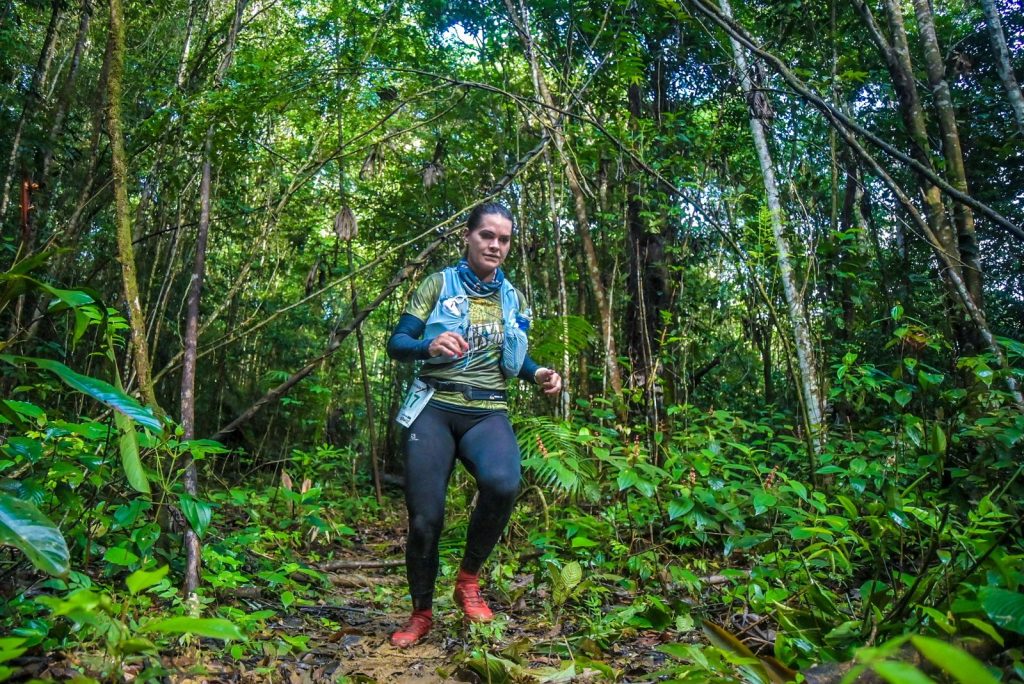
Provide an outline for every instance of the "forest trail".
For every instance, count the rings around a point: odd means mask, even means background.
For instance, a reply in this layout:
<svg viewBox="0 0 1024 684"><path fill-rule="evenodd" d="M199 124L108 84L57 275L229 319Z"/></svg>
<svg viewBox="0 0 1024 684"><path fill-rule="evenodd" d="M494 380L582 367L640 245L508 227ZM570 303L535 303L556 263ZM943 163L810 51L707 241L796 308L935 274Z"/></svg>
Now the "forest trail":
<svg viewBox="0 0 1024 684"><path fill-rule="evenodd" d="M653 649L659 644L679 641L680 634L651 630L623 634L607 652L601 653L596 644L584 642L590 656L612 671L587 668L588 656L577 661L555 656L547 646L563 643L578 627L569 611L556 626L550 622L552 600L545 589L535 590L535 573L517 573L508 582L506 596L485 584L484 593L497 616L488 626L466 624L452 601L450 580L440 578L434 612L434 630L419 644L403 650L390 645L390 634L405 621L407 605L403 567L359 568L329 572L330 586L314 605L294 605L267 622L264 632L253 637L267 643L264 656L231 663L224 661L204 663L209 675L178 679L182 684L212 681L253 682L279 681L291 684L316 684L342 681L383 683L485 682L487 664L480 654L491 653L491 672L501 679L511 675L518 681L586 682L609 681L608 672L629 679L655 672L667 657ZM349 562L356 565L381 558L381 549L391 556L400 553L403 529L362 529L361 542L337 557L334 564ZM264 590L238 595L238 607L251 611L279 609L280 598ZM274 652L273 644L303 644L304 651ZM620 598L628 604L633 597L625 592Z"/></svg>

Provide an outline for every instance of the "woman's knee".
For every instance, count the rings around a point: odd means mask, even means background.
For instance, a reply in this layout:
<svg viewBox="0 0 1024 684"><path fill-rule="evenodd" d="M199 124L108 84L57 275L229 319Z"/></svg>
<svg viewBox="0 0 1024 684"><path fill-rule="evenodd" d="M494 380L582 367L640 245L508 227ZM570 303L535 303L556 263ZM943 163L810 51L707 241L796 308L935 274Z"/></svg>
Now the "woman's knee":
<svg viewBox="0 0 1024 684"><path fill-rule="evenodd" d="M477 485L482 497L490 498L505 504L513 502L518 494L521 474L519 468L515 468L502 472L483 473L477 480Z"/></svg>
<svg viewBox="0 0 1024 684"><path fill-rule="evenodd" d="M443 513L439 515L437 514L420 513L411 516L409 521L410 531L410 536L433 543L439 538L443 527Z"/></svg>

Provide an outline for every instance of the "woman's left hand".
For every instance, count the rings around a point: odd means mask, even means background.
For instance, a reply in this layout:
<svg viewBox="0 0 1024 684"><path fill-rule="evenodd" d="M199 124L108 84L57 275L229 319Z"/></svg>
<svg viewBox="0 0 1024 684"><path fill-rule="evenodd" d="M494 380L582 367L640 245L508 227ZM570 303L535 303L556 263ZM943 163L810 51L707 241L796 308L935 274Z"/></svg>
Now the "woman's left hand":
<svg viewBox="0 0 1024 684"><path fill-rule="evenodd" d="M544 393L548 395L554 395L559 393L562 389L562 378L555 370L543 367L538 369L535 375L535 380L541 388Z"/></svg>

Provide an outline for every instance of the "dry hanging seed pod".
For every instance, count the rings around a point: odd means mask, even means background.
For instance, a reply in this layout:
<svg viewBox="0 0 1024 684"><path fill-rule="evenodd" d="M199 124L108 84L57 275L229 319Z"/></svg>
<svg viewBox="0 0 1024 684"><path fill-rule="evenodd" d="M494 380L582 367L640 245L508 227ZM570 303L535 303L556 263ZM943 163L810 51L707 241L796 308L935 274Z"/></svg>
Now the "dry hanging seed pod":
<svg viewBox="0 0 1024 684"><path fill-rule="evenodd" d="M429 188L437 184L443 178L443 168L439 163L431 162L426 165L423 174L423 183L425 188Z"/></svg>
<svg viewBox="0 0 1024 684"><path fill-rule="evenodd" d="M358 235L358 227L356 219L353 212L348 206L344 206L337 214L334 221L334 227L335 233L339 240L346 241L350 241Z"/></svg>
<svg viewBox="0 0 1024 684"><path fill-rule="evenodd" d="M750 113L755 118L769 123L775 118L775 113L771 101L768 96L767 91L762 87L765 80L764 72L759 64L753 64L750 69L750 79L753 86L747 95L747 102Z"/></svg>
<svg viewBox="0 0 1024 684"><path fill-rule="evenodd" d="M382 152L379 145L375 145L372 149L362 165L359 174L360 179L365 179L368 177L375 177L382 171L384 161Z"/></svg>
<svg viewBox="0 0 1024 684"><path fill-rule="evenodd" d="M305 295L309 295L312 291L317 281L318 274L321 270L320 265L320 259L318 256L307 275L305 282ZM282 477L287 476L284 472Z"/></svg>

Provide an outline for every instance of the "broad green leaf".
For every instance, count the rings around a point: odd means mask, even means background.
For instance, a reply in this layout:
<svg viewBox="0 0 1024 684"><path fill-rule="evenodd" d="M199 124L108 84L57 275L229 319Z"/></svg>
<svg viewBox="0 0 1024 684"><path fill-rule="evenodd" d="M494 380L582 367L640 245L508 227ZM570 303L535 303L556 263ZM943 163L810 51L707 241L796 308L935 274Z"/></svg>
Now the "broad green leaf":
<svg viewBox="0 0 1024 684"><path fill-rule="evenodd" d="M978 597L985 612L996 625L1019 634L1024 634L1024 593L1010 591L995 587L984 587L978 591Z"/></svg>
<svg viewBox="0 0 1024 684"><path fill-rule="evenodd" d="M777 502L776 496L766 491L758 491L754 494L753 499L754 509L755 515L759 515L774 507Z"/></svg>
<svg viewBox="0 0 1024 684"><path fill-rule="evenodd" d="M689 496L681 496L672 500L668 505L668 514L670 520L674 520L687 513L694 508L694 502Z"/></svg>
<svg viewBox="0 0 1024 684"><path fill-rule="evenodd" d="M872 664L872 667L878 675L891 684L935 684L933 680L924 674L914 666L906 663L891 661L883 661Z"/></svg>
<svg viewBox="0 0 1024 684"><path fill-rule="evenodd" d="M197 535L202 538L212 518L212 509L210 504L196 499L186 494L182 494L179 498L179 502L183 513Z"/></svg>
<svg viewBox="0 0 1024 684"><path fill-rule="evenodd" d="M129 484L137 491L147 494L151 492L150 486L140 458L138 438L134 425L125 415L115 412L115 421L119 431L119 447L122 465Z"/></svg>
<svg viewBox="0 0 1024 684"><path fill-rule="evenodd" d="M788 480L788 484L799 497L805 500L807 499L808 493L806 486L800 482L796 480Z"/></svg>
<svg viewBox="0 0 1024 684"><path fill-rule="evenodd" d="M139 558L136 554L122 547L112 547L107 550L104 555L104 560L115 565L122 566L129 566L138 562Z"/></svg>
<svg viewBox="0 0 1024 684"><path fill-rule="evenodd" d="M116 650L123 654L150 653L155 654L158 650L155 644L148 639L141 637L132 637L116 644Z"/></svg>
<svg viewBox="0 0 1024 684"><path fill-rule="evenodd" d="M168 634L194 634L199 636L227 640L246 640L237 625L227 620L219 618L199 618L182 616L158 620L142 627L140 631Z"/></svg>
<svg viewBox="0 0 1024 684"><path fill-rule="evenodd" d="M902 408L908 405L912 398L912 395L910 391L903 389L898 389L894 394L894 399Z"/></svg>
<svg viewBox="0 0 1024 684"><path fill-rule="evenodd" d="M742 657L746 662L738 667L749 677L748 681L783 684L792 680L796 673L791 671L780 671L761 660L744 644L736 637L717 625L704 619L703 624L705 633L712 644L719 649Z"/></svg>
<svg viewBox="0 0 1024 684"><path fill-rule="evenodd" d="M937 626L949 635L955 634L956 628L947 615L937 609L926 606L922 606L920 610L931 618L933 624Z"/></svg>
<svg viewBox="0 0 1024 684"><path fill-rule="evenodd" d="M150 408L142 406L133 398L104 381L77 373L63 364L53 360L9 355L0 355L0 359L13 365L30 364L53 373L69 386L91 397L137 422L159 433L163 429L158 419Z"/></svg>
<svg viewBox="0 0 1024 684"><path fill-rule="evenodd" d="M0 638L0 664L18 657L26 651L28 647L22 647L26 640L25 638L11 637Z"/></svg>
<svg viewBox="0 0 1024 684"><path fill-rule="evenodd" d="M993 641L1001 646L1004 646L1004 640L1002 636L991 624L975 618L964 618L963 621L973 626L977 629L990 637Z"/></svg>
<svg viewBox="0 0 1024 684"><path fill-rule="evenodd" d="M561 579L566 589L570 590L576 587L583 579L583 572L582 567L579 562L573 561L565 565L561 571Z"/></svg>
<svg viewBox="0 0 1024 684"><path fill-rule="evenodd" d="M992 676L982 663L966 652L952 645L940 640L928 637L914 636L911 640L913 644L922 655L945 672L962 684L996 684L997 680Z"/></svg>
<svg viewBox="0 0 1024 684"><path fill-rule="evenodd" d="M13 457L20 456L32 463L37 462L42 456L42 445L36 440L28 437L16 436L8 439L6 443L0 448L7 455Z"/></svg>
<svg viewBox="0 0 1024 684"><path fill-rule="evenodd" d="M69 572L69 549L59 529L31 503L0 493L0 544L7 544L20 549L36 567L52 575L64 576Z"/></svg>
<svg viewBox="0 0 1024 684"><path fill-rule="evenodd" d="M513 681L517 673L521 672L522 668L512 661L505 659L484 651L482 655L465 661L466 665L484 681L499 684Z"/></svg>
<svg viewBox="0 0 1024 684"><path fill-rule="evenodd" d="M161 582L168 573L169 567L165 565L153 571L148 571L140 569L134 572L126 578L125 582L130 592L134 595Z"/></svg>
<svg viewBox="0 0 1024 684"><path fill-rule="evenodd" d="M60 305L56 302L60 302L71 308L85 306L96 303L96 301L93 296L86 292L81 290L70 290L58 288L49 285L41 284L45 290L56 297L55 301L51 303L49 308L52 310Z"/></svg>
<svg viewBox="0 0 1024 684"><path fill-rule="evenodd" d="M938 455L942 455L945 454L947 446L947 441L945 433L940 424L936 422L932 426L929 444L931 452Z"/></svg>
<svg viewBox="0 0 1024 684"><path fill-rule="evenodd" d="M41 425L45 423L45 409L28 402L15 400L2 400L1 403L21 416L32 419Z"/></svg>
<svg viewBox="0 0 1024 684"><path fill-rule="evenodd" d="M22 432L26 431L28 427L20 415L12 409L8 402L4 400L0 400L0 419L0 423L6 422L12 424L17 431Z"/></svg>
<svg viewBox="0 0 1024 684"><path fill-rule="evenodd" d="M668 643L666 644L661 644L655 647L655 650L669 655L674 658L681 659L689 659L692 653L692 645L686 644Z"/></svg>
<svg viewBox="0 0 1024 684"><path fill-rule="evenodd" d="M181 446L191 452L194 458L198 459L208 454L228 453L228 449L221 443L213 440L205 439L198 439L196 440L190 440L182 442Z"/></svg>

